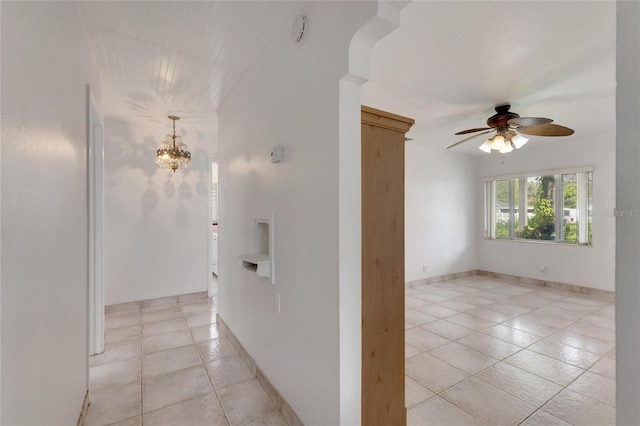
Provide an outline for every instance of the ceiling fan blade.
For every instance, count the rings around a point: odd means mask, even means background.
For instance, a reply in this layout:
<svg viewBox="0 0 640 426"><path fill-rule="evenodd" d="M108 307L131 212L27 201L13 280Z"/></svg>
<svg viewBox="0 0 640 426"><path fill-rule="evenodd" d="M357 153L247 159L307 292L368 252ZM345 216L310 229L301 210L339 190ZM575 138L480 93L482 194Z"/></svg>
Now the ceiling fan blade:
<svg viewBox="0 0 640 426"><path fill-rule="evenodd" d="M528 126L520 127L516 130L520 133L528 135L537 136L568 136L573 134L574 130L567 127L562 126L554 124L542 124L540 125Z"/></svg>
<svg viewBox="0 0 640 426"><path fill-rule="evenodd" d="M553 120L548 118L532 117L521 117L517 118L513 118L507 121L508 125L529 126L547 124L552 122Z"/></svg>
<svg viewBox="0 0 640 426"><path fill-rule="evenodd" d="M472 139L482 135L485 134L495 131L495 129L491 128L493 129L484 132L473 135L462 140L447 147L447 149L451 148L466 142Z"/></svg>
<svg viewBox="0 0 640 426"><path fill-rule="evenodd" d="M484 130L493 129L490 127L486 127L484 128L477 128L469 129L457 132L455 135L460 135L465 134L478 132Z"/></svg>

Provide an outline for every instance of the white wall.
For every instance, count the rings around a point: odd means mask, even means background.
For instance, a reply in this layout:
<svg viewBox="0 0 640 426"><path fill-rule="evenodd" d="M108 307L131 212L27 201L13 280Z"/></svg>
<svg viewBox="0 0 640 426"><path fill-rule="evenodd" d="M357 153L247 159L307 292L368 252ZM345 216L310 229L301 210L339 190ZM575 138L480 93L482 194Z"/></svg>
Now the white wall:
<svg viewBox="0 0 640 426"><path fill-rule="evenodd" d="M640 425L640 405L637 400L640 393L640 341L638 334L640 327L640 264L639 260L640 250L640 154L638 139L640 132L640 52L640 3L619 1L617 5L617 99L616 103L617 117L617 168L616 173L617 189L616 206L619 211L632 213L616 217L616 309L617 373L616 377L617 425Z"/></svg>
<svg viewBox="0 0 640 426"><path fill-rule="evenodd" d="M309 20L309 29L300 44L291 42L288 24L278 31L263 55L220 108L220 163L219 287L218 292L220 314L268 377L307 425L336 425L341 423L339 306L338 161L339 80L347 73L348 45L355 31L375 14L375 3L356 2L300 3ZM276 277L275 286L242 268L238 256L252 250L252 219L254 212L276 211L276 237L275 241ZM269 162L270 147L279 144L284 146L285 161L276 165ZM281 295L281 314L274 312L274 293Z"/></svg>
<svg viewBox="0 0 640 426"><path fill-rule="evenodd" d="M476 205L475 181L476 177L476 158L471 156L422 145L416 142L408 142L406 146L405 159L405 281L409 282L421 279L476 269L475 238L478 231L475 211ZM422 268L426 265L426 273Z"/></svg>
<svg viewBox="0 0 640 426"><path fill-rule="evenodd" d="M132 127L129 122L107 116L104 129L105 235L104 246L105 284L105 305L204 291L210 278L207 254L209 233L211 229L209 214L211 180L208 159L215 149L216 135L193 131L187 116L176 123L176 133L182 135L192 154L192 167L185 171L181 169L175 172L159 169L155 162L155 152L165 135L171 133L171 121L163 116L143 127ZM215 122L216 117L212 116L210 121Z"/></svg>
<svg viewBox="0 0 640 426"><path fill-rule="evenodd" d="M87 388L88 370L87 312L87 195L86 190L87 82L96 90L89 48L73 3L2 2L2 94L2 278L2 425L71 425L77 422Z"/></svg>
<svg viewBox="0 0 640 426"><path fill-rule="evenodd" d="M476 184L477 198L476 217L478 229L477 235L478 265L479 269L543 280L560 282L612 291L614 290L615 246L615 219L612 213L615 203L615 134L604 134L596 136L583 135L578 133L565 139L560 138L550 143L535 145L535 137L523 148L508 155L488 155L480 157ZM484 206L482 177L495 176L569 168L581 166L593 166L593 202L592 223L593 243L592 247L548 243L484 240L483 235ZM613 96L602 101L602 113L612 122L616 121ZM540 264L546 266L544 273L539 270Z"/></svg>

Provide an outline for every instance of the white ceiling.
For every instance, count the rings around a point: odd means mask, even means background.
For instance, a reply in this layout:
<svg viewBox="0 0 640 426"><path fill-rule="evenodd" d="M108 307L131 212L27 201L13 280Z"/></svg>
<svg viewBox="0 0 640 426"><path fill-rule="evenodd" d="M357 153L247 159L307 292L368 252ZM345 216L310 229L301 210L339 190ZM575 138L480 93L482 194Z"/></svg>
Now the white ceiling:
<svg viewBox="0 0 640 426"><path fill-rule="evenodd" d="M585 135L609 135L614 133L615 59L615 2L414 1L403 9L401 26L377 44L372 57L371 80L363 86L363 103L414 118L416 123L409 135L418 143L443 148L463 138L453 135L456 131L484 126L496 103L511 102L513 110L523 116L543 116L576 130L575 138ZM187 137L187 131L209 140L215 140L217 133L216 109L256 60L280 25L287 24L304 4L299 2L137 1L77 2L94 53L104 91L104 114L129 121L132 126L144 128L161 139L170 127L169 114L181 116L177 131ZM476 147L482 142L480 138L455 148L456 152L481 153ZM539 143L555 139L538 137L531 140Z"/></svg>
<svg viewBox="0 0 640 426"><path fill-rule="evenodd" d="M158 127L158 141L162 140L171 123L166 117L171 113L182 118L178 126L214 139L217 134L216 109L256 60L280 25L289 20L300 7L300 3L286 2L177 1L107 1L103 2L81 1L77 6L92 45L104 92L103 107L105 115L125 120L135 126Z"/></svg>
<svg viewBox="0 0 640 426"><path fill-rule="evenodd" d="M615 2L551 2L489 1L465 2L452 1L436 2L414 1L403 9L401 26L377 44L372 55L371 80L363 86L362 99L364 104L414 118L416 123L408 135L420 144L444 148L466 136L453 136L456 131L485 126L487 118L494 114L494 104L510 102L513 110L521 115L553 118L555 123L573 128L577 133L567 138L531 137L531 143L560 142L564 139L592 136L609 136L615 133ZM451 150L482 155L477 148L484 140L482 136Z"/></svg>

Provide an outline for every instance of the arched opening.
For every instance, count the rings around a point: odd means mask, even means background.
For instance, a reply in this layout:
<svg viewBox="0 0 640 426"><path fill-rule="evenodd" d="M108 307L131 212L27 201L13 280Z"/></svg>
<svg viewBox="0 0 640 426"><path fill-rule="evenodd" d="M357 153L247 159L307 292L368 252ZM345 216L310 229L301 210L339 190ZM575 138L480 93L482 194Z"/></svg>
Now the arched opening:
<svg viewBox="0 0 640 426"><path fill-rule="evenodd" d="M548 161L534 160L545 156L542 144L521 152L519 156L492 157L492 161L479 159L465 154L453 154L445 158L446 137L452 138L455 130L431 136L432 145L415 146L421 142L414 143L412 153L407 155L407 179L431 179L429 187L415 185L411 189L414 203L421 202L431 202L431 212L425 213L434 227L439 227L438 231L443 235L433 239L433 228L430 237L423 233L407 243L417 245L426 238L430 238L429 242L422 248L422 252L410 259L411 253L407 253L407 270L411 268L411 273L407 272L408 281L414 281L414 287L430 285L438 281L445 281L455 279L457 273L460 286L465 287L470 284L469 288L463 289L469 293L455 295L450 292L448 298L442 291L450 290L443 284L431 288L441 291L441 295L433 293L434 298L427 305L437 305L449 299L467 299L468 305L475 305L470 308L457 305L460 310L453 312L450 316L461 315L449 322L446 317L431 316L435 318L424 317L427 312L415 313L414 321L429 321L424 323L407 324L408 326L422 328L429 332L435 343L433 347L420 349L413 356L434 351L430 356L463 372L459 380L433 392L426 384L426 379L422 382L411 379L422 389L426 388L425 398L413 403L415 407L430 399L439 402L431 408L439 408L444 412L442 401L461 411L461 414L474 416L473 407L454 402L455 386L460 383L469 383L478 374L488 371L480 380L485 379L489 386L515 398L513 405L521 416L517 421L523 421L529 418L536 420L549 415L562 415L553 408L563 403L569 403L572 397L590 402L589 409L577 410L577 418L566 417L563 421L580 423L580 415L588 417L598 414L604 423L615 418L615 397L611 390L615 379L612 368L615 364L614 335L614 310L611 302L614 283L613 263L615 240L613 236L613 220L601 211L594 219L594 226L600 226L600 242L589 248L571 247L575 252L567 254L569 247L535 246L531 243L506 243L499 247L497 242L485 241L482 235L484 208L484 201L481 177L500 175L501 173L490 171L502 169L504 175L531 171L549 169L555 170L584 163L595 164L600 171L598 187L599 200L593 201L603 206L613 203L615 162L612 148L604 155L598 154L599 147L592 152L592 158L564 155L564 150L570 149L570 142L553 146L546 145L547 152L551 149L558 154L554 160L553 155L546 154ZM581 137L585 144L591 145L602 144L595 141L596 138L605 139L609 148L614 144L616 131L611 128L614 113L615 79L611 71L615 69L615 56L611 52L615 43L615 6L599 5L606 10L602 13L596 11L584 12L587 16L579 23L563 27L562 32L576 34L583 30L584 20L606 18L608 31L594 42L608 45L609 54L600 56L583 52L575 55L559 54L563 59L561 76L556 69L556 77L559 81L555 83L543 76L513 72L498 81L499 85L486 84L482 86L475 84L483 79L492 78L484 72L485 68L480 67L452 69L449 59L455 56L465 63L473 62L459 51L443 42L443 34L453 37L457 30L442 25L438 25L438 21L450 23L456 14L458 22L464 13L459 10L450 16L446 15L446 8L454 9L461 6L452 1L452 5L431 5L427 3L410 4L410 7L432 8L432 21L422 22L423 27L432 30L433 38L416 38L421 43L428 44L439 43L452 48L444 56L430 55L415 49L404 50L407 55L423 55L438 63L435 67L438 71L448 71L459 77L465 73L472 74L475 80L462 82L465 87L459 88L454 87L455 76L443 81L440 74L423 73L421 86L416 87L414 98L403 100L418 112L425 104L419 102L419 96L425 89L440 85L443 93L449 90L455 99L432 98L430 107L436 110L440 109L440 114L432 114L432 120L423 127L427 129L441 127L448 130L447 115L457 121L462 117L468 118L472 123L465 127L472 127L474 113L481 121L486 113L474 111L483 109L480 105L481 101L487 103L487 109L491 110L495 103L506 100L519 99L523 105L536 105L553 109L557 105L582 100L580 108L574 105L574 109L584 111L586 105L598 105L599 100L604 116L600 118L607 122L606 126L601 126L599 131L586 131L587 124L582 125L583 133ZM535 373L527 362L518 365L518 353L535 357L549 361L549 365L554 364L572 371L574 376L566 380L542 376L543 379L557 386L557 392L552 392L538 405L530 403L525 396L512 389L502 388L488 378L490 372L504 365L514 366L533 376L540 377L541 372ZM473 276L479 269L486 272L493 272L495 276L484 276L476 280L487 283L496 282L505 286L504 292L515 291L510 290L512 283L504 280L517 280L513 288L520 288L530 290L543 297L542 291L546 293L548 305L540 305L518 315L514 310L512 318L503 318L504 311L496 310L492 318L483 318L484 309L499 304L499 300L474 301L478 304L470 303L472 293L468 290L474 288ZM511 335L532 331L519 329L513 320L523 316L530 321L535 315L541 324L545 324L541 317L544 311L551 311L565 303L565 309L580 312L579 305L590 306L590 301L594 302L590 309L585 308L578 314L557 311L557 324L551 324L548 335L541 328L538 335L531 333L537 339L522 347L505 337L501 338L495 334L501 331L517 330ZM418 198L417 193L429 194L436 185L450 186L446 190L455 195L456 190L463 192L465 207L451 211L451 216L464 217L464 221L457 227L439 218L447 216L444 206L447 202L441 196L428 198L424 195ZM444 349L437 351L438 347L448 346L452 349L471 350L468 354L470 359L478 353L496 359L478 370L453 360L452 352ZM415 118L418 118L416 128L420 127L420 119L409 109L395 109L393 102L385 103L386 99L398 99L392 89L377 97L363 97L363 103ZM490 57L496 59L502 57L505 62L501 65L506 69L516 63L520 66L531 67L531 62L522 58L518 59L517 50L510 50L506 53L498 48L498 52L487 52ZM432 329L422 326L431 322L443 325L443 321L452 323L452 328L459 327L470 330L470 334L454 337L455 332L445 341L439 340L445 332L441 327L437 333L435 325ZM494 352L493 355L482 352L480 340L502 347L501 343L507 343L516 347L503 346L516 351L506 356ZM402 64L402 69L412 70L411 64L399 60L391 61L386 58L386 64L394 64L386 69L391 73L396 72L396 78L402 81L405 75L397 64ZM491 259L493 255L506 259L517 250L533 265L532 271L526 271L526 262L501 262ZM509 327L505 329L495 329L493 334L484 331L489 327L476 330L471 322L464 325L458 324L466 314L471 316L466 320L489 321L486 325L493 327ZM593 77L597 74L593 70L603 66L606 71L596 86L583 83ZM597 379L600 384L600 393L594 392L595 387L581 386L590 379ZM351 97L360 99L360 86L349 79L348 83L357 87L356 93L350 93ZM468 237L467 242L458 240L448 241L446 236L460 235ZM567 351L589 360L588 361L565 358ZM546 49L546 41L534 38L533 43L538 43L537 49ZM415 291L409 290L409 298L418 295L425 297L430 296L417 293L427 287ZM572 74L579 70L583 79L579 85ZM473 102L464 97L465 89L468 93L475 88L478 92L468 95L474 98ZM568 84L572 79L574 94L567 93L567 88L562 84ZM413 14L416 10L406 8L405 12L416 20L421 19ZM559 7L552 5L531 4L532 8ZM579 337L579 341L568 342L560 337ZM530 78L528 87L517 86L526 78ZM593 266L594 273L585 272L580 265L589 269L590 262ZM562 340L556 349L550 349L553 341ZM449 261L443 254L452 247L456 249L450 252ZM425 216L423 211L412 219L416 221ZM446 311L431 310L432 314L444 315ZM459 186L465 178L468 182L468 188ZM528 164L547 164L542 169ZM535 377L530 377L529 386L534 386ZM510 295L509 299L514 302L518 295ZM479 4L474 7L480 9L488 5ZM472 151L476 147L472 142L468 152ZM477 420L483 421L483 414L478 414ZM438 395L452 388L448 395ZM567 270L560 274L564 262ZM485 296L492 297L491 293L501 293L489 291ZM534 87L543 80L544 86ZM502 96L512 96L512 99L502 99ZM592 263L585 259L594 256ZM552 263L553 259L560 261L557 265ZM600 279L594 279L595 274L600 274ZM345 291L341 279L341 292ZM510 13L505 9L498 13ZM456 105L453 109L447 101ZM602 344L598 348L590 344ZM467 314L472 309L475 315ZM468 37L466 43L473 44ZM571 158L573 162L567 162L566 158ZM414 307L407 306L410 310L415 311ZM543 252L560 254L539 254ZM607 259L606 264L602 263L602 259ZM366 79L370 75L367 68ZM341 235L343 228L341 215ZM488 417L484 417L484 421L490 421ZM430 257L423 257L426 252ZM359 181L352 186L360 185ZM571 284L564 287L560 284ZM351 356L354 362L357 357ZM563 288L556 290L554 286ZM438 296L444 298L437 301ZM346 190L341 185L341 191ZM410 202L408 198L407 210ZM534 406L529 408L526 404Z"/></svg>

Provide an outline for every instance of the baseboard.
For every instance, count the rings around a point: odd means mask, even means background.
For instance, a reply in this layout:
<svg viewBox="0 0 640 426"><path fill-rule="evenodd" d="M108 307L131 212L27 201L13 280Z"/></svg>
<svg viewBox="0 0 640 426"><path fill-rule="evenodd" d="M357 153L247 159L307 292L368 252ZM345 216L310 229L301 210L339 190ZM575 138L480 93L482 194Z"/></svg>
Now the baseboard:
<svg viewBox="0 0 640 426"><path fill-rule="evenodd" d="M89 399L89 392L88 390L86 391L80 415L78 419L77 426L84 426L87 414L88 409L90 404Z"/></svg>
<svg viewBox="0 0 640 426"><path fill-rule="evenodd" d="M520 284L533 285L544 287L560 289L577 293L604 296L614 296L615 292L611 291L582 286L573 284L541 280L507 274L481 270L473 270L469 271L427 278L413 281L405 283L405 288L412 288L434 283L448 281L459 278L476 275L481 275L504 280Z"/></svg>
<svg viewBox="0 0 640 426"><path fill-rule="evenodd" d="M476 274L480 275L487 276L524 284L533 285L551 288L555 288L570 291L576 293L597 295L604 296L614 296L616 292L571 284L552 281L541 280L494 272L481 270L478 270Z"/></svg>
<svg viewBox="0 0 640 426"><path fill-rule="evenodd" d="M194 302L208 297L208 291L204 291L202 292L192 293L180 295L135 301L109 305L105 306L105 313L109 313L141 308L162 305L173 305Z"/></svg>
<svg viewBox="0 0 640 426"><path fill-rule="evenodd" d="M478 275L478 270L471 270L469 271L461 272L426 278L405 283L405 288L412 288L424 285L440 282L453 280L454 279L466 277L474 275Z"/></svg>
<svg viewBox="0 0 640 426"><path fill-rule="evenodd" d="M226 335L241 357L247 365L267 394L288 425L293 426L305 426L293 409L270 381L251 356L218 314L217 316L217 323L220 332Z"/></svg>

